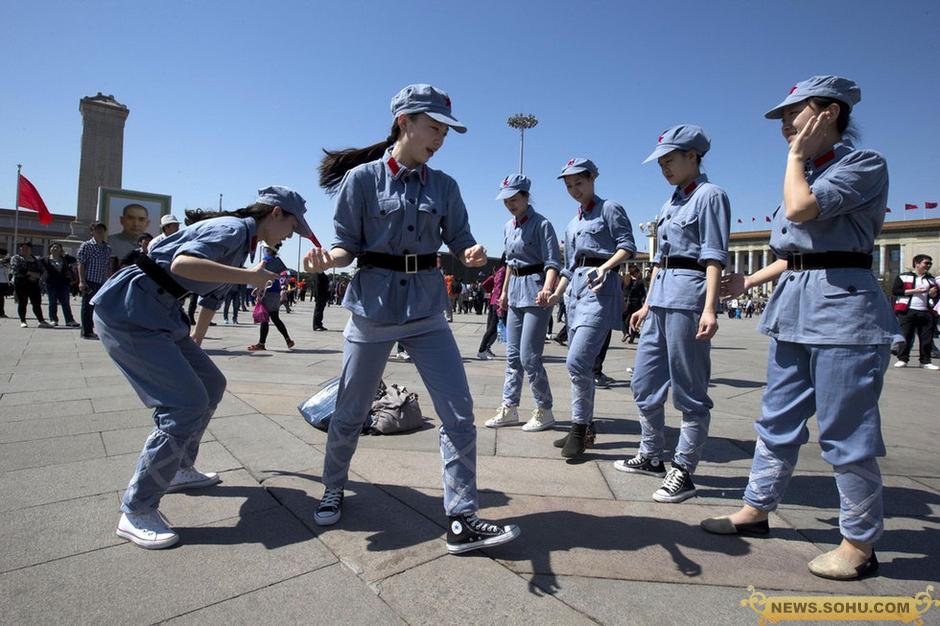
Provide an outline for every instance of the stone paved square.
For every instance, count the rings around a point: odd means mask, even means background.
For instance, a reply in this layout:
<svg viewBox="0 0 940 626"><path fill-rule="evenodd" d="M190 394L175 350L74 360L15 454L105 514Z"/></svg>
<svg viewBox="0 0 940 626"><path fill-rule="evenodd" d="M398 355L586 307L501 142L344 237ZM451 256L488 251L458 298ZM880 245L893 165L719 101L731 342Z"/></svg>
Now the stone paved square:
<svg viewBox="0 0 940 626"><path fill-rule="evenodd" d="M97 342L82 341L73 329L20 329L15 320L0 320L0 338L7 357L0 367L0 597L4 623L322 623L419 624L516 623L689 624L691 613L702 624L752 624L758 616L740 604L750 585L767 594L916 594L940 579L940 473L937 462L939 379L936 373L915 369L888 371L881 405L888 456L880 462L885 478L886 532L877 547L881 564L879 577L842 584L814 578L805 563L838 543L838 498L830 468L821 460L815 438L802 451L799 467L768 539L721 538L705 534L697 526L702 517L731 512L738 505L746 483L765 378L767 339L755 331L756 320L721 320L713 351L711 438L697 474L698 498L674 506L651 501L659 480L613 472L612 461L636 453L640 432L627 374L636 350L614 336L604 370L618 382L597 392L598 445L580 463L566 463L550 443L568 425L570 394L562 347L548 342L546 359L560 423L556 431L528 434L517 428L490 430L481 426L500 404L504 362L475 359L485 317L456 314L453 326L475 397L482 513L521 524L523 536L507 546L459 557L446 554L436 428L389 437L363 437L353 463L342 522L324 530L311 521L319 495L325 435L304 423L295 407L340 371L345 310L333 306L325 314L326 333L311 331L312 303L300 303L284 318L298 347L288 352L275 332L265 353L248 353L259 329L248 324L212 327L204 345L228 378L227 393L205 436L199 467L222 474L219 486L166 497L161 508L182 536L176 548L158 552L143 551L114 536L119 502L152 419ZM438 423L414 365L391 357L384 378L417 392L425 415ZM680 417L671 406L667 412L667 442L675 443ZM524 389L521 413L532 409L530 393Z"/></svg>

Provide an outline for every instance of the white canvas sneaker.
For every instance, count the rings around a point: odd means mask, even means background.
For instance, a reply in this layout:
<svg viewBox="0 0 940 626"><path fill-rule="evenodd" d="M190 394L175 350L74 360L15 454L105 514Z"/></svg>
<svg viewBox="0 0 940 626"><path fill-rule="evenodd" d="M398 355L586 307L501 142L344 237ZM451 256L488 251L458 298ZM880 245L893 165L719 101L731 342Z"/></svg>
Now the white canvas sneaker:
<svg viewBox="0 0 940 626"><path fill-rule="evenodd" d="M551 427L556 423L551 409L534 408L530 419L522 428L523 431L530 432L535 432L545 430Z"/></svg>
<svg viewBox="0 0 940 626"><path fill-rule="evenodd" d="M196 489L211 486L220 482L221 480L217 473L213 472L205 473L200 472L193 467L178 470L166 492L171 493L191 489Z"/></svg>
<svg viewBox="0 0 940 626"><path fill-rule="evenodd" d="M165 519L158 510L142 514L123 514L116 529L116 534L146 549L159 549L168 547L178 543L179 535L169 527Z"/></svg>
<svg viewBox="0 0 940 626"><path fill-rule="evenodd" d="M497 428L507 426L516 425L520 423L518 412L518 408L515 406L510 406L502 405L498 410L495 416L485 422L485 426L491 428Z"/></svg>

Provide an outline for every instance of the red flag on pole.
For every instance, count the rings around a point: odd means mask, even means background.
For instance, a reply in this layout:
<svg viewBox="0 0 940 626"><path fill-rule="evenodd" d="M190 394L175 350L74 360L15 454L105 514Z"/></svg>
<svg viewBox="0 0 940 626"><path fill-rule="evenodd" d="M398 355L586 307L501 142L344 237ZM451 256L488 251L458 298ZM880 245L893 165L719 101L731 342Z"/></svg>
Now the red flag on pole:
<svg viewBox="0 0 940 626"><path fill-rule="evenodd" d="M765 216L765 221L769 223L773 221L771 219L769 216Z"/></svg>
<svg viewBox="0 0 940 626"><path fill-rule="evenodd" d="M907 203L905 205L905 210L915 210L919 208L919 206L915 204L911 204Z"/></svg>
<svg viewBox="0 0 940 626"><path fill-rule="evenodd" d="M925 202L924 204L924 208L927 209L935 209L939 206L937 202Z"/></svg>
<svg viewBox="0 0 940 626"><path fill-rule="evenodd" d="M18 202L19 208L28 209L38 212L40 224L47 225L53 222L53 218L37 190L30 181L23 176L19 174L18 189Z"/></svg>

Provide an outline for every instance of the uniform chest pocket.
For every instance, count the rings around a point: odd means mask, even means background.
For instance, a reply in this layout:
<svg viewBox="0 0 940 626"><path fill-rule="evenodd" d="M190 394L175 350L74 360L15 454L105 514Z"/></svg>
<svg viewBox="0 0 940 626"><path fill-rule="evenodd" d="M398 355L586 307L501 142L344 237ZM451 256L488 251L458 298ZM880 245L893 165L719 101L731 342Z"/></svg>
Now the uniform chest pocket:
<svg viewBox="0 0 940 626"><path fill-rule="evenodd" d="M602 220L593 220L586 223L578 229L578 235L587 238L592 241L596 241L604 237L607 230L606 225Z"/></svg>
<svg viewBox="0 0 940 626"><path fill-rule="evenodd" d="M687 207L677 215L674 222L677 225L684 228L696 224L700 220L700 215L695 207Z"/></svg>
<svg viewBox="0 0 940 626"><path fill-rule="evenodd" d="M422 198L417 207L418 215L418 225L422 232L426 232L439 230L440 224L446 213L446 205L426 198Z"/></svg>
<svg viewBox="0 0 940 626"><path fill-rule="evenodd" d="M380 198L375 205L369 207L369 216L378 219L384 219L401 211L402 207L402 201L396 198Z"/></svg>

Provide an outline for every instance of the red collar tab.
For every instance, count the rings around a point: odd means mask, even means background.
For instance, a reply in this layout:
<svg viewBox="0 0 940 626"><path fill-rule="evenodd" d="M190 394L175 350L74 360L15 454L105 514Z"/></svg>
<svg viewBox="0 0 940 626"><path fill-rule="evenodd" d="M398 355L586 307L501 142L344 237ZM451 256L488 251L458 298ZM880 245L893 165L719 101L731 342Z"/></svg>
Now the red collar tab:
<svg viewBox="0 0 940 626"><path fill-rule="evenodd" d="M812 161L814 167L819 168L827 164L835 159L835 154L834 150L831 150L821 155Z"/></svg>
<svg viewBox="0 0 940 626"><path fill-rule="evenodd" d="M583 218L583 216L591 212L596 205L593 199L586 208L579 207L578 212L579 216L579 220Z"/></svg>
<svg viewBox="0 0 940 626"><path fill-rule="evenodd" d="M397 162L397 161L393 156L389 156L385 163L393 177L397 179L403 172L407 174L407 169ZM417 171L422 183L425 184L427 180L428 170L426 164L422 164Z"/></svg>
<svg viewBox="0 0 940 626"><path fill-rule="evenodd" d="M529 219L529 215L524 215L520 218L515 218L514 221L514 225L517 229L518 228L525 224Z"/></svg>
<svg viewBox="0 0 940 626"><path fill-rule="evenodd" d="M698 181L693 181L682 189L682 193L687 197L697 189L698 185Z"/></svg>

